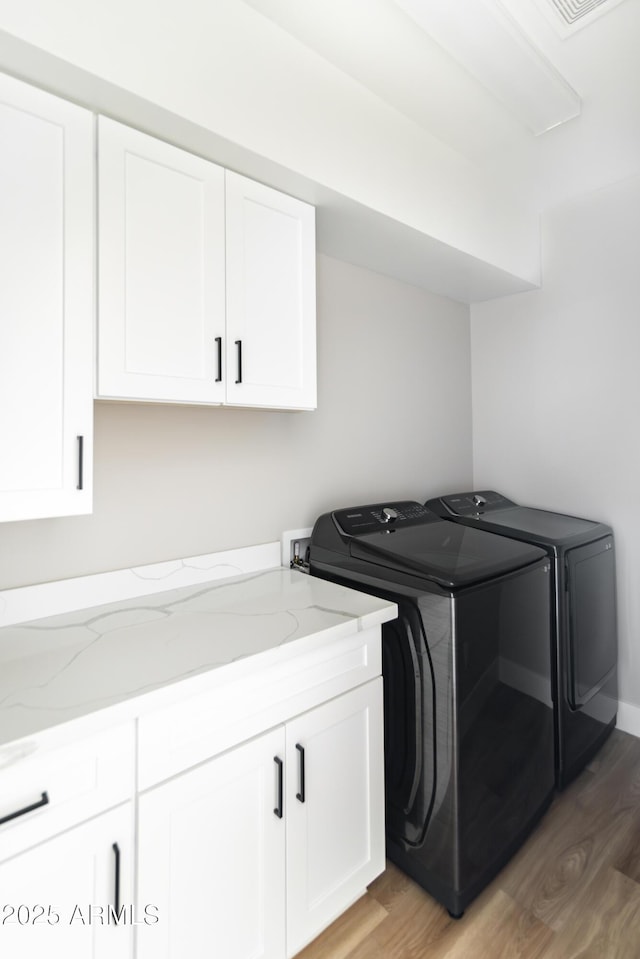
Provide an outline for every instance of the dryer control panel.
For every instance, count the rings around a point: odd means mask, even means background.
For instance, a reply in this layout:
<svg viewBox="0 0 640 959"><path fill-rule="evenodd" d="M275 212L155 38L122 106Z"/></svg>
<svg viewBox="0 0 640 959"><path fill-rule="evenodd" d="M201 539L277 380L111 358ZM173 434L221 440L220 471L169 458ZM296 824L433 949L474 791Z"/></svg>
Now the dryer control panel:
<svg viewBox="0 0 640 959"><path fill-rule="evenodd" d="M442 503L450 514L460 516L473 515L509 507L515 506L515 503L493 490L480 490L453 494L440 498L440 503Z"/></svg>
<svg viewBox="0 0 640 959"><path fill-rule="evenodd" d="M335 511L333 517L340 531L348 536L357 536L376 531L382 528L395 528L421 524L438 519L436 515L420 503L412 501L394 502L373 504Z"/></svg>

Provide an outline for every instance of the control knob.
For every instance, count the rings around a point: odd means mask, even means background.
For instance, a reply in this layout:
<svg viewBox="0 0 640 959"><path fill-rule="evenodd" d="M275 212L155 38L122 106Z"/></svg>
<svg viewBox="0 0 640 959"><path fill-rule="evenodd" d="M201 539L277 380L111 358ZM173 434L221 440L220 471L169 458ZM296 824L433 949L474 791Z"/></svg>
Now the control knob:
<svg viewBox="0 0 640 959"><path fill-rule="evenodd" d="M381 521L386 524L394 522L398 519L398 512L394 508L388 507L384 507L381 512Z"/></svg>
<svg viewBox="0 0 640 959"><path fill-rule="evenodd" d="M474 494L472 498L473 504L477 507L481 507L486 505L486 499L482 496L478 494Z"/></svg>

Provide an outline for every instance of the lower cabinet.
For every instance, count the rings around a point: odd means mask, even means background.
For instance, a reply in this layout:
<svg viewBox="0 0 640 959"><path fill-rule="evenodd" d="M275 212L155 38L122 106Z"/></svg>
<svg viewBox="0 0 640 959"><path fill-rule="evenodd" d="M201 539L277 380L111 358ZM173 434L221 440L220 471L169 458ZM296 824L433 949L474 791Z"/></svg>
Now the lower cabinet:
<svg viewBox="0 0 640 959"><path fill-rule="evenodd" d="M133 944L133 928L137 922L155 922L156 916L153 909L139 911L132 905L133 829L132 805L127 803L36 846L0 864L0 955L17 959L33 959L39 955L51 959L131 959Z"/></svg>
<svg viewBox="0 0 640 959"><path fill-rule="evenodd" d="M159 923L137 927L137 959L198 959L217 955L226 959L278 959L295 954L356 899L384 868L384 821L382 681L379 677L144 793L139 800L138 904L156 904Z"/></svg>
<svg viewBox="0 0 640 959"><path fill-rule="evenodd" d="M286 861L287 865L287 956L293 956L358 898L363 894L367 886L385 867L382 679L378 678L291 721L286 727L288 788Z"/></svg>
<svg viewBox="0 0 640 959"><path fill-rule="evenodd" d="M139 802L139 858L138 901L158 904L159 924L138 929L137 959L219 957L230 959L280 959L284 954L284 914L285 892L284 823L273 813L277 803L278 776L274 757L283 755L284 730L278 729L202 765L142 795Z"/></svg>

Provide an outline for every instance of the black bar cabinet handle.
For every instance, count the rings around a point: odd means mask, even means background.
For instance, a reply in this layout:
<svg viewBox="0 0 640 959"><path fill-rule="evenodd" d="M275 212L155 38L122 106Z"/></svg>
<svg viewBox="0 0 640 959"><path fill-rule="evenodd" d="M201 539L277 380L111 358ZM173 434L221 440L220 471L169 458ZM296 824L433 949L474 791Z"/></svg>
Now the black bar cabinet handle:
<svg viewBox="0 0 640 959"><path fill-rule="evenodd" d="M121 856L119 846L117 843L113 843L112 848L115 859L114 899L114 905L116 916L120 910L120 860Z"/></svg>
<svg viewBox="0 0 640 959"><path fill-rule="evenodd" d="M219 336L215 338L215 342L217 346L217 358L218 374L216 377L215 382L220 382L222 379L222 337Z"/></svg>
<svg viewBox="0 0 640 959"><path fill-rule="evenodd" d="M46 791L41 794L41 799L38 801L28 806L0 818L0 825L26 814L49 803L48 793Z"/></svg>
<svg viewBox="0 0 640 959"><path fill-rule="evenodd" d="M276 816L280 819L283 817L283 761L278 756L274 756L274 761L277 766L277 772L278 776L277 785L277 804L273 811Z"/></svg>
<svg viewBox="0 0 640 959"><path fill-rule="evenodd" d="M78 450L78 477L77 490L83 490L83 456L84 438L81 434L77 436Z"/></svg>
<svg viewBox="0 0 640 959"><path fill-rule="evenodd" d="M242 340L236 340L235 344L237 348L237 361L238 377L235 382L238 384L242 382Z"/></svg>
<svg viewBox="0 0 640 959"><path fill-rule="evenodd" d="M303 746L299 743L295 745L299 753L299 776L300 790L296 795L296 799L301 803L305 803L305 751Z"/></svg>

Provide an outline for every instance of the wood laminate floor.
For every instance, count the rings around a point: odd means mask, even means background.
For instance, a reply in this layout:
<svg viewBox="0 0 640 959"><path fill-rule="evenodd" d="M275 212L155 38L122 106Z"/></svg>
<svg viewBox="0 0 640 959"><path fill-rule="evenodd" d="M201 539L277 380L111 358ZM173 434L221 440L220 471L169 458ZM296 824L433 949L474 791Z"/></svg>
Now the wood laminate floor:
<svg viewBox="0 0 640 959"><path fill-rule="evenodd" d="M592 763L568 789L558 796L527 843L458 921L451 919L446 911L391 863L365 896L299 955L296 959L640 959L640 739L615 730Z"/></svg>

